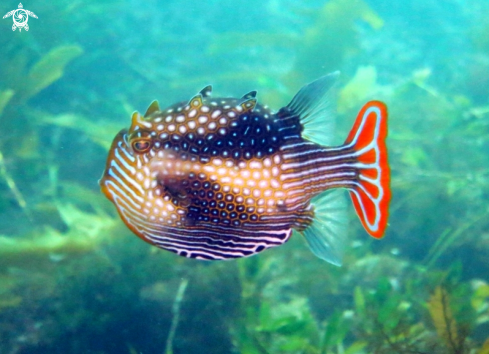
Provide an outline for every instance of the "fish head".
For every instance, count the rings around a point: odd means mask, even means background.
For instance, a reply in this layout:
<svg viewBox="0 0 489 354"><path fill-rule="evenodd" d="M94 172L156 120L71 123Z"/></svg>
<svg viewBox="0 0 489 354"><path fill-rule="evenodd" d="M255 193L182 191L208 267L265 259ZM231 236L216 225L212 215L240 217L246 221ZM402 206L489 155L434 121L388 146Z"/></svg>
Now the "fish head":
<svg viewBox="0 0 489 354"><path fill-rule="evenodd" d="M105 169L99 183L102 191L105 195L117 208L122 220L137 235L149 242L141 232L140 225L151 218L151 209L147 207L148 198L153 197L156 189L154 174L150 169L152 159L156 156L155 150L158 145L158 140L152 126L136 111L132 116L132 121L129 129L123 129L114 137L107 159Z"/></svg>
<svg viewBox="0 0 489 354"><path fill-rule="evenodd" d="M187 178L196 164L187 160L187 154L174 144L183 136L177 131L169 134L176 125L170 125L170 131L162 129L164 116L159 112L146 113L144 117L136 111L132 116L132 120L129 129L123 129L114 138L108 155L104 172L99 182L102 191L106 196L116 207L121 218L132 231L146 241L152 243L146 236L149 228L156 228L161 224L182 227L189 222L184 216L183 209L188 206L187 189ZM172 121L176 115L167 115L168 121Z"/></svg>

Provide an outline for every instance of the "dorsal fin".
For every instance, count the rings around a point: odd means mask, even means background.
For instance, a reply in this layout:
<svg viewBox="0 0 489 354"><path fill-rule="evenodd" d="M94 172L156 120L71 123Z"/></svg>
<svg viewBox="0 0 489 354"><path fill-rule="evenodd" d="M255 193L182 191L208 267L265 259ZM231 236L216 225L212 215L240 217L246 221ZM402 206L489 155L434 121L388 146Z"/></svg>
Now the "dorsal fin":
<svg viewBox="0 0 489 354"><path fill-rule="evenodd" d="M249 98L241 103L240 105L244 112L252 111L256 105L257 101L256 98Z"/></svg>
<svg viewBox="0 0 489 354"><path fill-rule="evenodd" d="M333 87L340 72L337 71L324 76L302 87L289 104L286 106L291 114L299 117L304 129L302 136L307 139L311 140L322 145L333 145L335 119L334 104L334 92Z"/></svg>
<svg viewBox="0 0 489 354"><path fill-rule="evenodd" d="M193 108L200 108L203 104L203 98L202 93L198 93L198 94L191 98L188 104Z"/></svg>
<svg viewBox="0 0 489 354"><path fill-rule="evenodd" d="M208 85L205 87L199 92L202 96L202 97L207 98L205 97L210 97L212 92L212 85Z"/></svg>
<svg viewBox="0 0 489 354"><path fill-rule="evenodd" d="M154 100L147 109L146 113L145 113L144 117L148 117L148 116L157 111L160 111L160 108L157 100Z"/></svg>
<svg viewBox="0 0 489 354"><path fill-rule="evenodd" d="M258 92L254 90L252 91L251 91L246 94L242 97L242 99L246 99L255 98L257 93Z"/></svg>

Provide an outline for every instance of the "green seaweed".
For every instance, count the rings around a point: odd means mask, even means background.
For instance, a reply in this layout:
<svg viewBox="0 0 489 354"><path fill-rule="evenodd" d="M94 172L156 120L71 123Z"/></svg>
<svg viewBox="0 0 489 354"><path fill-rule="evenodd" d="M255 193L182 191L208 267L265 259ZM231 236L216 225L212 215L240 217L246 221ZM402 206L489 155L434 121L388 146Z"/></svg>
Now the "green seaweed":
<svg viewBox="0 0 489 354"><path fill-rule="evenodd" d="M28 73L26 83L25 82L26 88L23 92L23 98L27 99L35 95L43 89L47 87L62 77L64 69L72 60L81 55L83 51L81 47L74 45L69 46L61 46L54 48L46 54L36 63L31 67Z"/></svg>
<svg viewBox="0 0 489 354"><path fill-rule="evenodd" d="M92 142L107 150L110 148L113 138L120 129L121 131L121 124L109 123L103 120L94 121L84 116L71 113L56 115L40 112L31 112L29 115L33 117L36 116L40 125L48 125L71 129L81 133L88 137Z"/></svg>
<svg viewBox="0 0 489 354"><path fill-rule="evenodd" d="M0 74L6 80L2 83L8 88L0 92L0 129L10 132L0 143L0 176L6 183L17 203L29 220L33 221L32 211L16 182L18 178L10 173L2 151L11 151L8 145L15 141L16 153L15 159L24 160L31 158L38 147L38 138L32 121L25 119L26 101L38 94L41 90L47 87L62 77L64 68L75 58L83 53L81 47L74 46L59 46L54 48L42 57L27 70L27 62L29 57L25 51L20 51L16 56L0 69Z"/></svg>
<svg viewBox="0 0 489 354"><path fill-rule="evenodd" d="M377 72L375 67L371 66L363 66L358 68L354 76L341 90L338 95L338 113L345 113L352 109L356 109L358 107L370 97L373 97L378 94L379 88L377 82Z"/></svg>
<svg viewBox="0 0 489 354"><path fill-rule="evenodd" d="M230 50L237 49L262 47L267 48L288 48L294 53L293 68L284 72L280 71L281 75L280 81L268 72L232 73L237 80L240 76L248 80L254 80L260 84L267 83L268 92L264 92L264 99L268 104L277 105L281 103L280 96L287 92L292 93L305 82L309 81L318 76L318 68L322 68L320 73L324 74L338 70L346 56L357 51L359 46L358 33L354 25L357 20L362 20L375 30L383 27L383 19L362 0L334 0L328 2L316 11L307 12L310 24L300 35L285 32L271 33L254 32L250 33L227 32L216 35L208 48L208 56L218 56Z"/></svg>
<svg viewBox="0 0 489 354"><path fill-rule="evenodd" d="M15 93L15 91L10 89L6 89L8 90L1 91L0 94L0 118L1 116L3 111L7 105L8 103Z"/></svg>
<svg viewBox="0 0 489 354"><path fill-rule="evenodd" d="M295 70L292 71L287 80L291 85L300 85L300 83L311 79L316 75L316 68L320 67L325 73L334 71L341 67L342 62L347 55L358 50L358 33L353 24L360 19L364 21L374 29L380 29L383 25L383 20L371 9L367 3L362 0L334 0L328 2L312 16L311 25L305 32L303 37L299 44L298 51L299 54L294 65Z"/></svg>
<svg viewBox="0 0 489 354"><path fill-rule="evenodd" d="M27 60L29 57L25 52L21 52L1 70L2 74L5 79L4 85L15 92L15 98L14 103L17 105L21 104L36 95L42 90L61 78L65 68L72 60L81 55L83 51L81 47L76 45L69 45L67 46L59 46L52 49L29 68L27 68Z"/></svg>
<svg viewBox="0 0 489 354"><path fill-rule="evenodd" d="M46 227L36 235L30 238L24 238L18 239L5 236L0 236L0 272L11 267L17 266L33 268L52 264L54 260L58 258L71 257L78 254L83 254L97 250L102 243L106 243L113 233L112 228L119 228L117 221L99 209L97 214L84 212L73 205L58 203L57 210L63 222L68 228L68 232L62 233L55 229L50 227Z"/></svg>

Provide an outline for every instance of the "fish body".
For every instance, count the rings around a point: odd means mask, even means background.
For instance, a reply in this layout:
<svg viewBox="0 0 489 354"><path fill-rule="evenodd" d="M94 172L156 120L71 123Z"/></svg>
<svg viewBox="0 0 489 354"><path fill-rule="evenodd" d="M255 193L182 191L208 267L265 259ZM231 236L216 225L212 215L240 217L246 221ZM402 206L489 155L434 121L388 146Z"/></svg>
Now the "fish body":
<svg viewBox="0 0 489 354"><path fill-rule="evenodd" d="M387 132L387 110L383 102L369 101L361 110L343 146L325 147L318 143L331 134L321 130L329 120L327 98L337 75L333 72L303 87L289 104L275 113L257 101L255 90L239 98L212 98L210 85L189 100L161 110L155 100L144 115L134 112L130 129L121 131L114 139L100 183L102 191L115 205L121 218L134 233L147 242L185 257L214 260L249 256L286 242L294 230L303 233L314 254L334 264L340 264L341 251L344 241L345 208L341 198L328 190L339 188L348 189L359 218L369 234L377 238L382 237L386 228L390 196L389 177L385 139Z"/></svg>

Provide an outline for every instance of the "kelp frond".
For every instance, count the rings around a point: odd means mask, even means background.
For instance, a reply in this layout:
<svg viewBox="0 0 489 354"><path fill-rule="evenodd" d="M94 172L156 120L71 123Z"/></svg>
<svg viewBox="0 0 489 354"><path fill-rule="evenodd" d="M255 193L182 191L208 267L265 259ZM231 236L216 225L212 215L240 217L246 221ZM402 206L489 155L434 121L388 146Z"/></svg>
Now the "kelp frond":
<svg viewBox="0 0 489 354"><path fill-rule="evenodd" d="M449 296L446 290L440 286L437 286L428 303L428 309L439 337L443 340L450 352L454 354L463 353L463 348L464 338L460 335L457 324L450 307Z"/></svg>
<svg viewBox="0 0 489 354"><path fill-rule="evenodd" d="M29 211L27 207L27 204L22 194L16 185L15 180L11 177L6 168L4 160L3 154L0 150L0 177L5 180L6 183L18 204L22 209L28 218L32 219Z"/></svg>
<svg viewBox="0 0 489 354"><path fill-rule="evenodd" d="M489 354L489 337L484 343L482 347L477 354Z"/></svg>
<svg viewBox="0 0 489 354"><path fill-rule="evenodd" d="M35 95L43 89L47 87L62 77L66 66L69 63L75 58L83 53L83 49L76 45L70 45L68 46L61 46L54 48L40 59L37 63L32 66L27 77L27 83L24 88L23 99L27 99Z"/></svg>

